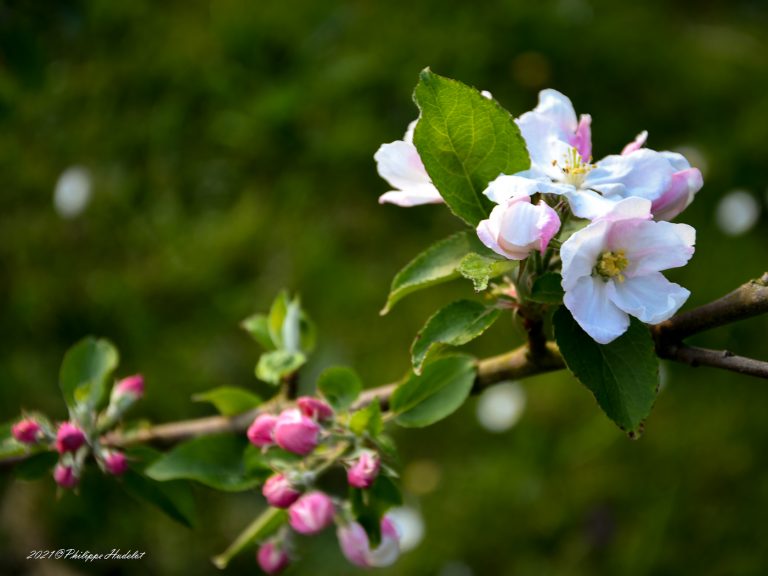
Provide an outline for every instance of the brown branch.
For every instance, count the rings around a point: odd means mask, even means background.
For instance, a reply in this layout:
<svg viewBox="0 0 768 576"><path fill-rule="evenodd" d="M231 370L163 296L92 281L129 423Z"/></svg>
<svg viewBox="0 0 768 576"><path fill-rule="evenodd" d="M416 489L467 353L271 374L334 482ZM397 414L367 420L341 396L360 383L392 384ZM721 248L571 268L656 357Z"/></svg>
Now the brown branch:
<svg viewBox="0 0 768 576"><path fill-rule="evenodd" d="M709 366L768 379L768 362L737 356L727 351L718 351L683 345L684 338L702 331L768 312L768 272L760 278L747 283L718 300L678 315L651 328L659 357L684 363L690 366ZM128 433L114 432L108 434L102 439L106 445L121 447L142 443L168 446L189 438L220 433L243 433L259 412L277 410L291 403L282 395L253 410L234 417L215 416L162 424ZM566 368L556 344L542 340L538 327L534 327L537 332L529 334L529 343L507 353L479 361L477 375L472 391L476 393L504 380L518 379ZM373 401L379 401L383 409L387 409L390 396L399 383L392 383L364 391L353 409L361 408ZM0 460L0 466L5 467L25 457Z"/></svg>

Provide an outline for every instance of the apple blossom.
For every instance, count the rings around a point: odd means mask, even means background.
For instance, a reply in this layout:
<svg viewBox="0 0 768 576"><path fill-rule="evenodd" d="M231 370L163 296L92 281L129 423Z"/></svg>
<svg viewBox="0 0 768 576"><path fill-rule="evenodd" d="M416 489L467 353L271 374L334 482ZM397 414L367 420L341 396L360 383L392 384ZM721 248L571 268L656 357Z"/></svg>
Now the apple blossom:
<svg viewBox="0 0 768 576"><path fill-rule="evenodd" d="M42 433L41 426L33 419L28 418L20 421L13 425L11 431L12 435L18 442L26 444L32 444L36 443L41 439Z"/></svg>
<svg viewBox="0 0 768 576"><path fill-rule="evenodd" d="M282 448L286 450L297 454L304 455L308 454L313 451L319 441L320 427L314 420L306 416L298 409L286 409L278 417L274 429L274 434L275 442Z"/></svg>
<svg viewBox="0 0 768 576"><path fill-rule="evenodd" d="M128 468L128 464L126 456L122 452L116 451L107 451L103 458L104 466L105 470L110 474L117 476L124 474Z"/></svg>
<svg viewBox="0 0 768 576"><path fill-rule="evenodd" d="M290 507L288 511L289 515L289 523L294 530L302 534L314 534L321 531L333 521L335 509L333 502L325 493L318 491L313 491L302 496L294 503Z"/></svg>
<svg viewBox="0 0 768 576"><path fill-rule="evenodd" d="M351 563L364 568L373 567L384 567L393 564L397 559L400 553L399 536L393 523L386 515L381 521L381 541L378 547L371 549L368 537L363 527L357 521L338 526L337 535L343 554Z"/></svg>
<svg viewBox="0 0 768 576"><path fill-rule="evenodd" d="M57 451L62 454L66 452L76 452L86 441L85 433L76 425L69 422L64 422L59 426L55 442Z"/></svg>
<svg viewBox="0 0 768 576"><path fill-rule="evenodd" d="M366 489L372 485L378 475L381 462L377 453L369 450L364 450L360 455L356 462L348 469L347 474L348 483L352 486L357 488Z"/></svg>
<svg viewBox="0 0 768 576"><path fill-rule="evenodd" d="M297 406L304 415L317 420L325 420L330 419L333 415L333 410L330 405L322 400L309 396L304 396L297 399Z"/></svg>
<svg viewBox="0 0 768 576"><path fill-rule="evenodd" d="M560 220L556 212L542 200L534 206L527 194L516 194L512 190L508 196L505 189L507 183L511 177L502 175L488 185L485 194L496 199L499 203L492 211L488 219L481 221L477 227L478 238L489 248L500 255L513 260L524 260L532 250L538 250L543 253L546 249L550 241L560 228Z"/></svg>
<svg viewBox="0 0 768 576"><path fill-rule="evenodd" d="M274 429L277 421L277 417L271 414L261 414L254 419L247 431L247 437L252 444L259 447L266 447L274 444Z"/></svg>
<svg viewBox="0 0 768 576"><path fill-rule="evenodd" d="M278 474L271 475L266 481L262 489L262 493L266 499L270 506L278 508L287 508L297 500L301 496L301 492L292 485L284 474Z"/></svg>
<svg viewBox="0 0 768 576"><path fill-rule="evenodd" d="M598 343L607 344L623 334L629 326L629 314L648 324L656 324L669 318L681 307L690 294L688 290L667 280L660 271L685 265L694 252L695 230L688 225L651 221L651 201L643 198L628 198L617 203L608 213L572 235L561 247L562 271L562 286L565 292L564 303L580 326Z"/></svg>
<svg viewBox="0 0 768 576"><path fill-rule="evenodd" d="M413 142L413 136L418 119L410 123L403 139L381 145L374 156L376 162L379 175L396 189L379 196L379 203L390 203L403 207L408 207L425 204L442 203L443 199L432 182Z"/></svg>
<svg viewBox="0 0 768 576"><path fill-rule="evenodd" d="M137 374L125 378L119 381L115 386L115 390L116 394L133 396L136 400L144 395L144 379L141 374Z"/></svg>
<svg viewBox="0 0 768 576"><path fill-rule="evenodd" d="M64 465L60 463L55 466L53 475L55 482L61 487L69 489L74 488L79 483L79 479L74 470L73 467Z"/></svg>

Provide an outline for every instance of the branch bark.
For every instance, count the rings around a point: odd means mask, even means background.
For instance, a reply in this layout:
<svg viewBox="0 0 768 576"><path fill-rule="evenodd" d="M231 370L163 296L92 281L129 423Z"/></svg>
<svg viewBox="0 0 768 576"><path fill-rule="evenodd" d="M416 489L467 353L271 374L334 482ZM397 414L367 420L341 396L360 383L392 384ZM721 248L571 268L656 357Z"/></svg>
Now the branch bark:
<svg viewBox="0 0 768 576"><path fill-rule="evenodd" d="M690 346L683 343L684 338L697 333L768 312L768 272L760 278L751 281L713 302L682 313L651 328L659 357L683 363L693 367L708 366L768 379L768 362L738 356L728 351L718 351ZM251 411L234 417L215 416L161 424L127 434L113 432L102 438L105 445L120 447L141 443L168 446L189 438L220 433L243 433L259 412L278 409L291 403L282 395ZM507 353L479 361L477 375L472 392L478 393L492 385L507 380L519 379L565 368L565 364L555 344L551 342L542 342L537 333L531 342ZM391 383L364 391L354 408L359 408L377 400L383 409L388 409L389 399L398 383ZM19 460L15 458L0 461L0 465L8 465Z"/></svg>

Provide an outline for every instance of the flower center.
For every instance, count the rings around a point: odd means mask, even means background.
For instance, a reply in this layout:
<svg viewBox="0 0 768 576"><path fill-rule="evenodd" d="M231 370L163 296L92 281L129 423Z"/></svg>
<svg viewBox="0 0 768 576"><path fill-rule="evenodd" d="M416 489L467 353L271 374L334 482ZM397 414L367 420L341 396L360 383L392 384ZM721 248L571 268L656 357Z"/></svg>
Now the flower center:
<svg viewBox="0 0 768 576"><path fill-rule="evenodd" d="M562 165L555 160L552 161L552 165L560 167L563 177L563 181L568 184L572 185L577 188L580 188L589 172L594 168L594 165L584 161L576 148L571 147L568 153L563 156L563 161Z"/></svg>
<svg viewBox="0 0 768 576"><path fill-rule="evenodd" d="M613 278L620 283L624 281L625 277L622 273L629 263L624 250L620 250L603 252L599 257L596 265L594 271L605 280Z"/></svg>

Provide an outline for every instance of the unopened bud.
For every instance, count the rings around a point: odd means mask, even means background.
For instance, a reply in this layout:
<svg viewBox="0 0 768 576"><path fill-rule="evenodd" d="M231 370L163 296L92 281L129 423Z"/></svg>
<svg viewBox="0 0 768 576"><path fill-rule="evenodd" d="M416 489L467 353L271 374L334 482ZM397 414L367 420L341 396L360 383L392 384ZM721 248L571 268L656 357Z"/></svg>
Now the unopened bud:
<svg viewBox="0 0 768 576"><path fill-rule="evenodd" d="M367 489L372 485L378 475L380 467L380 459L377 453L367 450L362 452L358 459L347 471L347 478L350 485L356 488Z"/></svg>
<svg viewBox="0 0 768 576"><path fill-rule="evenodd" d="M277 444L282 448L288 451L303 455L309 454L317 445L319 441L319 437L320 427L314 420L302 414L299 409L290 409L282 412L276 422L274 430L274 437Z"/></svg>
<svg viewBox="0 0 768 576"><path fill-rule="evenodd" d="M288 508L301 496L301 492L296 489L283 474L275 474L268 478L263 487L262 492L270 506L278 508Z"/></svg>
<svg viewBox="0 0 768 576"><path fill-rule="evenodd" d="M262 414L257 416L247 431L247 436L250 442L256 446L261 447L265 447L274 444L274 429L277 421L277 417L271 414Z"/></svg>
<svg viewBox="0 0 768 576"><path fill-rule="evenodd" d="M355 522L339 526L337 530L337 535L341 549L344 555L351 563L364 568L389 566L396 561L400 553L399 536L395 527L391 520L385 516L381 521L381 542L377 548L371 549L369 540L364 528L359 523Z"/></svg>
<svg viewBox="0 0 768 576"><path fill-rule="evenodd" d="M290 560L288 555L283 548L279 546L273 541L269 541L260 546L257 554L257 558L260 568L267 574L272 575L277 574L284 570L289 565Z"/></svg>
<svg viewBox="0 0 768 576"><path fill-rule="evenodd" d="M129 395L136 399L138 399L142 397L144 393L144 379L141 374L138 374L124 378L116 383L115 387L115 393L119 395Z"/></svg>
<svg viewBox="0 0 768 576"><path fill-rule="evenodd" d="M306 396L298 398L297 404L301 412L306 416L320 421L330 419L333 415L333 410L329 404L320 399L309 396Z"/></svg>
<svg viewBox="0 0 768 576"><path fill-rule="evenodd" d="M117 476L124 474L128 468L128 464L127 459L124 453L117 451L108 451L104 456L103 461L105 470L110 474Z"/></svg>
<svg viewBox="0 0 768 576"><path fill-rule="evenodd" d="M306 494L298 499L289 509L289 521L292 528L297 532L304 534L314 534L321 531L333 522L335 511L334 505L329 496L322 492L318 491L314 491Z"/></svg>
<svg viewBox="0 0 768 576"><path fill-rule="evenodd" d="M29 419L24 419L13 425L11 431L14 438L19 442L26 444L33 444L38 442L42 436L42 428L35 420L27 418Z"/></svg>
<svg viewBox="0 0 768 576"><path fill-rule="evenodd" d="M72 467L61 464L57 464L54 470L53 476L56 483L61 487L69 489L73 488L79 483L79 479Z"/></svg>
<svg viewBox="0 0 768 576"><path fill-rule="evenodd" d="M76 425L69 422L64 422L59 426L55 443L57 451L62 454L66 452L76 452L86 441L85 433Z"/></svg>

